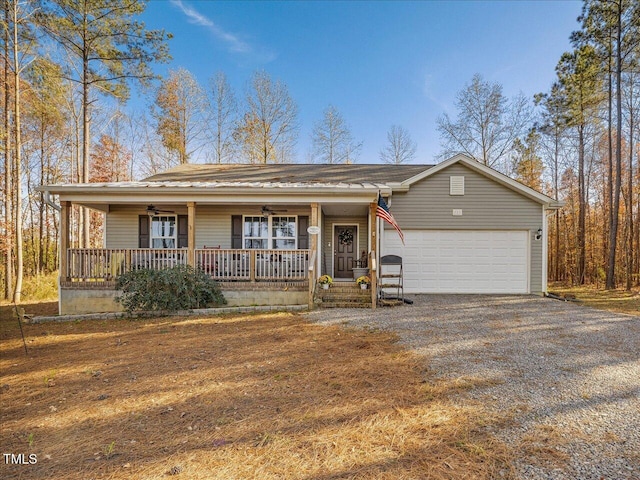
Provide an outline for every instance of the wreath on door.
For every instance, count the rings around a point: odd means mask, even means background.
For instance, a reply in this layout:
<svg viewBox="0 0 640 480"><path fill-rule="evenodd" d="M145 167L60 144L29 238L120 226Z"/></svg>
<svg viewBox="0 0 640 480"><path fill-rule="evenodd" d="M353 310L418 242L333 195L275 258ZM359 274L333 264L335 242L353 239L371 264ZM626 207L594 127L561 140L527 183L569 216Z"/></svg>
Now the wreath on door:
<svg viewBox="0 0 640 480"><path fill-rule="evenodd" d="M349 229L345 229L340 232L338 236L339 242L343 245L351 245L353 242L353 234L351 230Z"/></svg>

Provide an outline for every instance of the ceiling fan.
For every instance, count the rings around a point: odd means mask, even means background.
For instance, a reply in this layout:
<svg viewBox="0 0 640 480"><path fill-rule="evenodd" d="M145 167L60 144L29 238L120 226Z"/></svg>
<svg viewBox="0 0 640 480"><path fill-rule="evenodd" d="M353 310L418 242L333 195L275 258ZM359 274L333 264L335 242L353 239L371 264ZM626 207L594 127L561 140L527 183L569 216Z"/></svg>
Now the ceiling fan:
<svg viewBox="0 0 640 480"><path fill-rule="evenodd" d="M174 211L158 209L153 205L148 205L146 210L148 215L150 216L157 215L161 213L175 213Z"/></svg>
<svg viewBox="0 0 640 480"><path fill-rule="evenodd" d="M267 205L263 205L261 209L262 215L265 216L282 213L288 211L286 209L282 210L274 210L268 206Z"/></svg>

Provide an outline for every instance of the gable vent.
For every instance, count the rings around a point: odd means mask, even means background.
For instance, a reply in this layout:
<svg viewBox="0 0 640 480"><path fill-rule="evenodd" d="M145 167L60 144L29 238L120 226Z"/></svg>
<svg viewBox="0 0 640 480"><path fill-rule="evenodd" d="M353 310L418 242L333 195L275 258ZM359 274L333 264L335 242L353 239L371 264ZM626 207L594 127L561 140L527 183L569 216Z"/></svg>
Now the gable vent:
<svg viewBox="0 0 640 480"><path fill-rule="evenodd" d="M450 176L450 195L465 195L464 188L464 182L465 176Z"/></svg>

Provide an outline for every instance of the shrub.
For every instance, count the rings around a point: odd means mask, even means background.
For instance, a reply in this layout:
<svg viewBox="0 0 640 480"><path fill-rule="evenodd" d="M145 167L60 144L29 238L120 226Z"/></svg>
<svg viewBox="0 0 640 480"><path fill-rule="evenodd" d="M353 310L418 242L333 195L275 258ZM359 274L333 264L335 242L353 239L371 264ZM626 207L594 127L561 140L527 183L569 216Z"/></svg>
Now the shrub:
<svg viewBox="0 0 640 480"><path fill-rule="evenodd" d="M44 274L37 276L25 276L23 280L22 291L22 301L52 301L58 299L58 271Z"/></svg>
<svg viewBox="0 0 640 480"><path fill-rule="evenodd" d="M119 277L117 283L117 288L123 292L117 299L129 313L136 311L173 311L200 308L212 305L224 305L226 302L218 284L214 281L204 272L185 265L179 265L172 268L158 271L149 269L133 270Z"/></svg>

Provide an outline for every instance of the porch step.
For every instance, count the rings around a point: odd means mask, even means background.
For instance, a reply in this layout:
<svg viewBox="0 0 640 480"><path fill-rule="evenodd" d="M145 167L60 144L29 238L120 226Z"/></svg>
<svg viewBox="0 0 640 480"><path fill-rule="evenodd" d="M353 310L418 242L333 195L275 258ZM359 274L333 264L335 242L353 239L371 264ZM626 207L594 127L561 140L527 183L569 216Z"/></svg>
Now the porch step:
<svg viewBox="0 0 640 480"><path fill-rule="evenodd" d="M322 308L371 308L371 302L367 303L349 303L327 302L322 302L319 306Z"/></svg>
<svg viewBox="0 0 640 480"><path fill-rule="evenodd" d="M328 290L319 289L316 294L321 308L371 308L371 290L363 290L357 285L350 282L339 283L335 282Z"/></svg>

